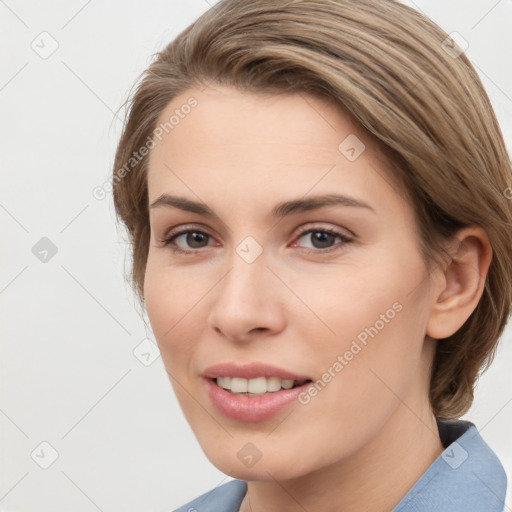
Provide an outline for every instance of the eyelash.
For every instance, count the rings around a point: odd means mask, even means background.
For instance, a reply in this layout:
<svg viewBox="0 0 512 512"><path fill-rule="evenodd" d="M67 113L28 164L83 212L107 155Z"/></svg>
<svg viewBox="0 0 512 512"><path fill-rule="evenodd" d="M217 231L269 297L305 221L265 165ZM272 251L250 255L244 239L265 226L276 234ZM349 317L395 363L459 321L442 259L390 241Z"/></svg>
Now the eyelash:
<svg viewBox="0 0 512 512"><path fill-rule="evenodd" d="M165 246L170 248L173 252L185 254L198 253L202 248L187 251L180 248L176 245L173 244L174 240L181 235L193 232L202 234L212 238L208 233L194 228L187 228L176 232L172 232L164 238L160 240ZM323 228L306 228L298 233L297 239L299 239L305 235L311 233L318 233L316 232L324 233L338 237L342 240L342 246L353 242L353 239L347 236L343 233L333 229ZM325 249L316 249L302 248L308 253L320 253L324 254L336 250L340 247L335 246Z"/></svg>

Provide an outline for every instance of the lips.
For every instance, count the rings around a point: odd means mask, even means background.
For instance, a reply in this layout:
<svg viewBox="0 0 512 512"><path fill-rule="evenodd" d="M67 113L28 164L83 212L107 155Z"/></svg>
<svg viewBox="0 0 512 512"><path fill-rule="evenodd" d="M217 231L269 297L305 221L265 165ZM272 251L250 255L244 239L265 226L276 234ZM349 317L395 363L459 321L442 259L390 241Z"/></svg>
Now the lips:
<svg viewBox="0 0 512 512"><path fill-rule="evenodd" d="M275 366L258 363L242 364L224 363L207 368L203 374L206 391L212 403L220 413L231 419L247 422L264 421L271 418L296 402L300 393L310 384L312 379L308 376L294 373Z"/></svg>
<svg viewBox="0 0 512 512"><path fill-rule="evenodd" d="M207 368L203 373L203 377L213 379L220 377L236 377L250 379L261 377L271 378L276 377L282 380L291 380L295 381L308 380L313 380L310 376L298 374L275 366L254 362L247 364L223 363Z"/></svg>

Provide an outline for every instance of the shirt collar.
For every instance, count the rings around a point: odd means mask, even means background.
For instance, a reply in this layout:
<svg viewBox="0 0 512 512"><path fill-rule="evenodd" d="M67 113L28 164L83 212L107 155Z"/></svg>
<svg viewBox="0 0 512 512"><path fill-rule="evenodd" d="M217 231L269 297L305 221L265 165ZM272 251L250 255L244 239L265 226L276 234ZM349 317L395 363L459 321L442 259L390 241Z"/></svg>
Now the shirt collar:
<svg viewBox="0 0 512 512"><path fill-rule="evenodd" d="M441 441L446 450L434 461L393 510L392 512L441 512L445 511L456 512L503 512L507 481L503 466L495 454L481 436L475 425L469 421L457 420L443 420L438 419L437 423Z"/></svg>

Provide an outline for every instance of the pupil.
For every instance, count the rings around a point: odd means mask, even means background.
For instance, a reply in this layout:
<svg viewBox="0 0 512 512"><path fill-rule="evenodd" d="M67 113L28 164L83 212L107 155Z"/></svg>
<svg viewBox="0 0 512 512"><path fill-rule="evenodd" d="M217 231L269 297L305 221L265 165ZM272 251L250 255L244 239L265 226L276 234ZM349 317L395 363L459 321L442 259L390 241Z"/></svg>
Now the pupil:
<svg viewBox="0 0 512 512"><path fill-rule="evenodd" d="M206 235L202 233L192 232L187 235L187 244L191 247L197 248L198 247L202 247L201 242L204 242L206 239Z"/></svg>
<svg viewBox="0 0 512 512"><path fill-rule="evenodd" d="M330 246L333 241L334 235L328 233L322 232L314 232L313 241L313 245L318 248L324 248Z"/></svg>

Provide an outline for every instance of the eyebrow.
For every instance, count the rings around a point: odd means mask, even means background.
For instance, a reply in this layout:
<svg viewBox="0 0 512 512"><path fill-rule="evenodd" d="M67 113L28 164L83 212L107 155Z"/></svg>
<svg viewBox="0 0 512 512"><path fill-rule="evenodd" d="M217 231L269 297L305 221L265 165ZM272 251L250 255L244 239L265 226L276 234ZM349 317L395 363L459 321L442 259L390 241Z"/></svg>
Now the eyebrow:
<svg viewBox="0 0 512 512"><path fill-rule="evenodd" d="M366 203L358 199L349 196L337 194L327 194L291 200L279 203L272 208L272 216L282 218L289 215L317 209L322 207L335 205L340 206L364 208L376 213L374 209ZM183 197L174 196L167 194L162 194L151 204L150 208L156 208L164 206L177 208L186 211L221 220L205 203L193 201Z"/></svg>

